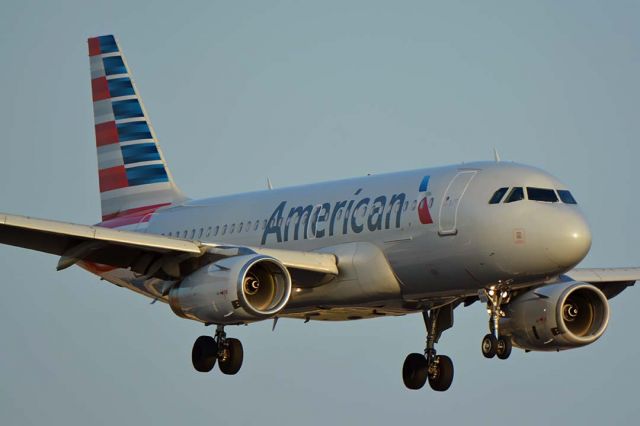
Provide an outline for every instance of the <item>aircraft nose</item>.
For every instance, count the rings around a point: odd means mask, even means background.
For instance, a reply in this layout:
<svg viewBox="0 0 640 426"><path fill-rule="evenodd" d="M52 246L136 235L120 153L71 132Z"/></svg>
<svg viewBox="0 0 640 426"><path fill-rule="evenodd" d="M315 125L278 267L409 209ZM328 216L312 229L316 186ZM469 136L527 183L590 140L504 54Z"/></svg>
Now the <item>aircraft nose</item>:
<svg viewBox="0 0 640 426"><path fill-rule="evenodd" d="M558 266L564 268L569 268L578 264L587 254L591 246L592 241L590 228L584 216L578 211L572 210L568 210L555 215L552 221L547 228L546 235L546 249L547 255L552 262Z"/></svg>

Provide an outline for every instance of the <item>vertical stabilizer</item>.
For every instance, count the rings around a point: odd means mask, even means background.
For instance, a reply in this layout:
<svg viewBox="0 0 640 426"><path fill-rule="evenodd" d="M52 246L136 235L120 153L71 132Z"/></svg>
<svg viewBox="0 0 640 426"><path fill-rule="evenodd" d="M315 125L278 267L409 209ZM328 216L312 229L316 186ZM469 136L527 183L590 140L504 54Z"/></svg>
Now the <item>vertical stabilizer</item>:
<svg viewBox="0 0 640 426"><path fill-rule="evenodd" d="M141 217L161 207L183 201L184 197L173 181L172 177L159 146L158 141L131 75L130 70L115 38L112 34L88 39L91 74L91 80L99 174L99 181L103 222L130 216Z"/></svg>

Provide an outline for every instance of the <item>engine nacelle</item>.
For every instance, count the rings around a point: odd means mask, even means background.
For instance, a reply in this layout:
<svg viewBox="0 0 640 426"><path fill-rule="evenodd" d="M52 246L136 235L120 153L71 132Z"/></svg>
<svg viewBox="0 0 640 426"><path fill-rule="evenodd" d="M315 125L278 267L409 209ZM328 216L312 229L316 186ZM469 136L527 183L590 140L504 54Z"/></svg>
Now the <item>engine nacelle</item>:
<svg viewBox="0 0 640 426"><path fill-rule="evenodd" d="M177 286L171 289L169 296L169 303L175 314L182 317L207 323L224 324L237 324L261 320L276 315L287 303L291 294L292 284L290 275L286 267L273 257L253 254L226 258L206 266L189 275Z"/></svg>
<svg viewBox="0 0 640 426"><path fill-rule="evenodd" d="M590 284L579 282L569 282L540 287L517 296L505 307L506 317L500 320L500 334L511 335L514 346L527 350L548 351L564 350L582 346L595 342L604 332L608 324L609 316L609 306L606 296L596 287Z"/></svg>

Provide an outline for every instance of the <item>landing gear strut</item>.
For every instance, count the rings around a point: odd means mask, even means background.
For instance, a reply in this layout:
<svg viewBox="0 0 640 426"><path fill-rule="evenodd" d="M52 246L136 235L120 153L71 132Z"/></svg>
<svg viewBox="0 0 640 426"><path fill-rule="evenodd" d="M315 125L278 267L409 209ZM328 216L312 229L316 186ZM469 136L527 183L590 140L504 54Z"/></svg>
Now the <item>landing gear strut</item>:
<svg viewBox="0 0 640 426"><path fill-rule="evenodd" d="M222 325L218 325L216 330L215 337L207 336L200 336L195 342L192 351L192 362L195 369L200 372L208 372L212 370L217 360L221 373L229 375L234 375L240 370L243 360L243 348L241 342L237 339L231 338L227 338Z"/></svg>
<svg viewBox="0 0 640 426"><path fill-rule="evenodd" d="M408 355L405 360L402 373L405 386L410 389L419 389L423 387L427 380L433 390L440 391L446 391L452 384L454 373L453 363L449 357L444 355L437 355L435 345L439 340L442 333L453 325L453 305L449 305L439 308L422 311L427 331L426 348L424 354L414 353Z"/></svg>
<svg viewBox="0 0 640 426"><path fill-rule="evenodd" d="M483 337L481 347L483 355L487 358L492 358L497 355L499 359L506 359L510 356L512 349L511 336L501 335L499 331L499 324L500 318L504 317L505 313L502 309L502 305L508 303L511 297L511 294L508 288L499 286L493 286L483 290L483 299L486 299L487 311L490 317L489 322L489 327L490 333Z"/></svg>

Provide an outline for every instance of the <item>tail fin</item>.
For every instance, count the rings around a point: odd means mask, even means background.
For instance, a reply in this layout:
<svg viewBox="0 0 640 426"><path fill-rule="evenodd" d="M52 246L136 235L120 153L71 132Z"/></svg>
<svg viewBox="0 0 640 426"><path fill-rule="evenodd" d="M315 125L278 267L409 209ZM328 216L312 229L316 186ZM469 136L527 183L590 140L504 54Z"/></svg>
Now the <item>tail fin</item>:
<svg viewBox="0 0 640 426"><path fill-rule="evenodd" d="M91 79L97 151L99 170L99 181L103 222L133 213L137 216L186 199L174 183L157 141L157 139L130 73L127 63L113 35L107 35L88 39L91 73Z"/></svg>

